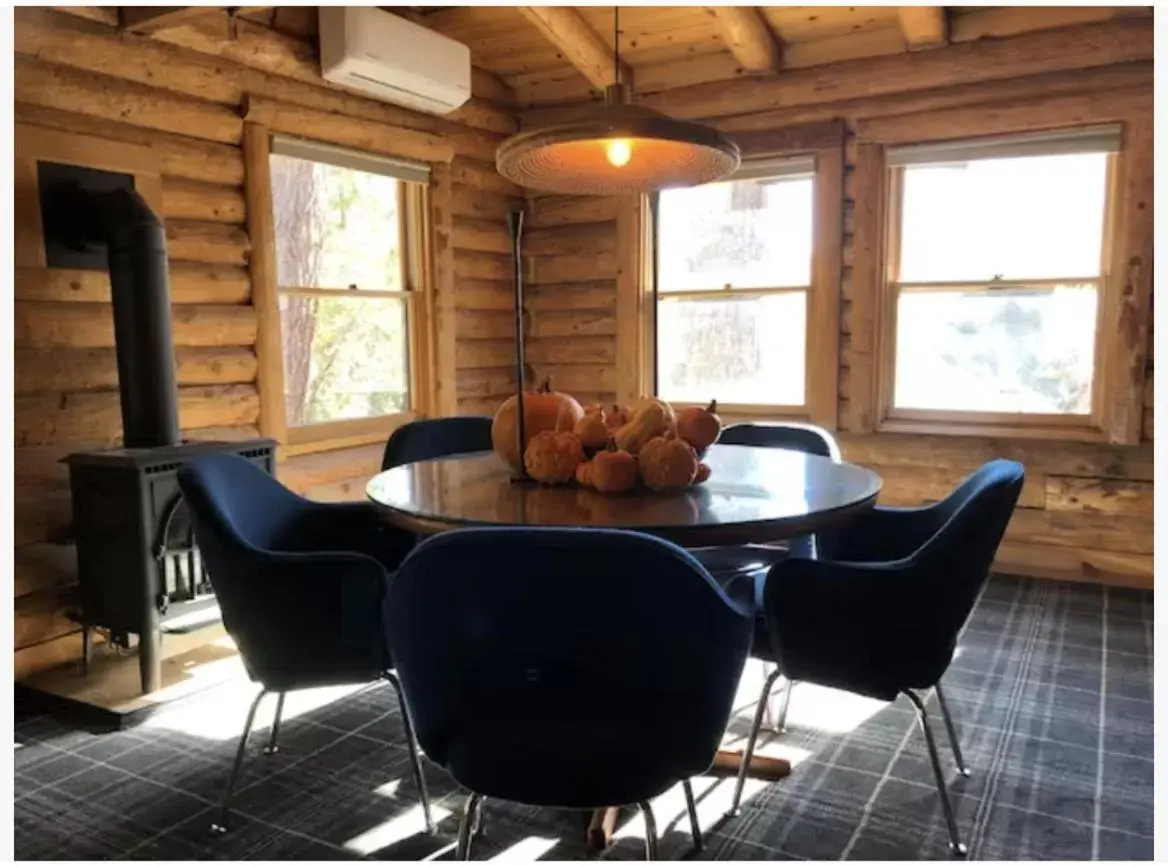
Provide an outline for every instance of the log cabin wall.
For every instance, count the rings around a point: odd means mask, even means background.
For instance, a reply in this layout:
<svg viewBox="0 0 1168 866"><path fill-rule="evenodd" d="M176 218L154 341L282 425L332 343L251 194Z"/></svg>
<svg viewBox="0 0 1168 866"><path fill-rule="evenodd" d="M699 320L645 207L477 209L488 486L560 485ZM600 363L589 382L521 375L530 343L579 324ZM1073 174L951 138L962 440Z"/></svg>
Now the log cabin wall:
<svg viewBox="0 0 1168 866"><path fill-rule="evenodd" d="M229 33L227 12L143 36L120 32L112 7L22 8L15 12L15 118L20 125L90 137L91 142L147 148L160 167L162 212L168 236L181 424L188 438L249 438L258 435L261 406L257 385L257 315L252 306L242 116L262 102L275 104L303 135L344 146L376 150L378 142L402 129L422 131L454 146L454 160L436 171L432 185L436 322L439 362L438 414L489 412L513 389L513 334L506 213L523 206L522 191L494 173L493 149L516 125L509 88L476 68L473 100L446 119L422 115L327 86L319 77L312 30L285 32L240 17ZM108 280L103 274L18 267L15 279L15 677L79 657L81 638L63 610L76 576L69 536L70 511L66 472L57 460L74 451L116 445L121 433ZM383 442L282 458L279 477L299 492L318 499L361 498L366 480L379 469ZM17 197L17 214L29 213L30 197Z"/></svg>
<svg viewBox="0 0 1168 866"><path fill-rule="evenodd" d="M1142 122L1151 123L1152 51L1150 22L1132 21L1070 27L1006 39L994 39L918 54L829 64L806 70L788 70L757 84L737 69L735 79L657 90L642 101L671 115L708 121L731 133L774 131L839 119L847 124L840 287L839 440L846 459L874 468L884 479L881 504L910 506L938 500L978 464L998 456L1020 460L1027 469L1027 483L995 565L1005 573L1146 587L1153 584L1153 356L1149 326L1142 414L1142 445L1126 446L1080 442L875 432L856 410L857 368L871 369L873 330L857 325L858 309L870 316L878 278L861 278L856 268L873 264L877 240L863 236L861 209L880 207L859 153L865 135L901 122L942 123L954 138L977 136L979 124L997 125L1001 117L1029 115L1039 127L1048 105L1056 106L1062 120L1049 126L1112 121L1112 107L1125 102ZM618 267L635 235L617 231L619 211L610 200L532 197L533 237L528 245L529 273L537 285L528 304L533 336L554 327L554 338L532 340L535 372L552 374L564 389L592 400L595 382L616 383L629 372L618 367L613 332L637 332L636 299L626 300L619 317L616 285L626 286ZM579 116L580 104L541 105L520 114L522 128ZM988 36L1010 36L1009 16L987 16ZM1151 231L1151 179L1147 175L1148 197L1132 218Z"/></svg>

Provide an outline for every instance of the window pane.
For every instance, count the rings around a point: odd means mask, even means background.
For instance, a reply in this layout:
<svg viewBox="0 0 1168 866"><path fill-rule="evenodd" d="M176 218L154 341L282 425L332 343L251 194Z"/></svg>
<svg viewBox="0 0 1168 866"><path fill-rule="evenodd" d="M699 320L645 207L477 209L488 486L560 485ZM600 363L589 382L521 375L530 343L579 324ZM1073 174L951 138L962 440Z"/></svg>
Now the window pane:
<svg viewBox="0 0 1168 866"><path fill-rule="evenodd" d="M407 335L405 302L399 299L365 298L346 296L330 298L281 295L280 304L284 359L287 423L291 426L346 419L374 417L404 411L408 405Z"/></svg>
<svg viewBox="0 0 1168 866"><path fill-rule="evenodd" d="M398 182L395 178L281 155L271 155L271 168L279 285L289 287L346 288L391 291L403 289L399 247Z"/></svg>
<svg viewBox="0 0 1168 866"><path fill-rule="evenodd" d="M806 293L790 292L757 298L682 300L663 300L658 303L658 392L668 400L707 402L713 398L728 404L802 405L804 401L805 361Z"/></svg>
<svg viewBox="0 0 1168 866"><path fill-rule="evenodd" d="M737 288L791 287L810 285L812 232L812 178L735 181L664 191L659 198L659 291L724 288L727 284Z"/></svg>
<svg viewBox="0 0 1168 866"><path fill-rule="evenodd" d="M1097 289L1092 286L1068 286L1047 290L998 290L982 293L902 291L898 299L895 404L899 408L1004 412L1088 414L1090 410L1096 317Z"/></svg>
<svg viewBox="0 0 1168 866"><path fill-rule="evenodd" d="M900 282L987 281L994 279L1047 279L1063 277L1092 277L1100 275L1107 169L1107 154L1076 154L971 161L967 163L906 167L904 171Z"/></svg>

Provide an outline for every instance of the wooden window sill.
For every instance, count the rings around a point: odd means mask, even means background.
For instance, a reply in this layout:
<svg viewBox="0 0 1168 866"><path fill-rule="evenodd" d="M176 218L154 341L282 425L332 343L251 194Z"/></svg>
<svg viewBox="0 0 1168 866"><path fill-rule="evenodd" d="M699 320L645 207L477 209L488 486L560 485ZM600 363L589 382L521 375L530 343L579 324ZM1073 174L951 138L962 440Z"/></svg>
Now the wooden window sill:
<svg viewBox="0 0 1168 866"><path fill-rule="evenodd" d="M999 438L1040 439L1055 441L1107 442L1106 435L1100 428L1091 424L1058 424L1017 422L1005 423L972 419L966 421L893 418L885 418L876 427L877 432L911 434Z"/></svg>
<svg viewBox="0 0 1168 866"><path fill-rule="evenodd" d="M404 412L387 416L322 423L288 428L287 441L283 449L284 457L362 446L378 442L384 443L397 428L416 419L414 412Z"/></svg>

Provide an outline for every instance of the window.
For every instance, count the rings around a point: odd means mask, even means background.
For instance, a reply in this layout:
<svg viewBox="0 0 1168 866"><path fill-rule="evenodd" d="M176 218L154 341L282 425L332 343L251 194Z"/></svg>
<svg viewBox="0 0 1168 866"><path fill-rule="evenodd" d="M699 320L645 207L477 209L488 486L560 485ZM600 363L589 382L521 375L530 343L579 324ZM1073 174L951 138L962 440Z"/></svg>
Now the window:
<svg viewBox="0 0 1168 866"><path fill-rule="evenodd" d="M886 418L923 419L942 415L953 420L983 420L988 416L1033 416L1038 423L1087 424L1093 413L1099 320L1107 241L1112 152L1118 150L1118 129L1106 128L1064 133L894 148L888 151L891 180L888 258L889 313L894 339L884 397Z"/></svg>
<svg viewBox="0 0 1168 866"><path fill-rule="evenodd" d="M806 402L806 341L809 289L812 282L814 158L805 158L751 166L729 181L661 192L657 207L657 256L656 367L657 393L670 401L704 403L714 398L730 406L765 406L798 413Z"/></svg>
<svg viewBox="0 0 1168 866"><path fill-rule="evenodd" d="M410 253L412 232L407 230L410 196L420 194L427 169L310 143L277 138L273 141L270 161L284 382L286 424L290 428L395 415L411 409L410 338L414 262Z"/></svg>

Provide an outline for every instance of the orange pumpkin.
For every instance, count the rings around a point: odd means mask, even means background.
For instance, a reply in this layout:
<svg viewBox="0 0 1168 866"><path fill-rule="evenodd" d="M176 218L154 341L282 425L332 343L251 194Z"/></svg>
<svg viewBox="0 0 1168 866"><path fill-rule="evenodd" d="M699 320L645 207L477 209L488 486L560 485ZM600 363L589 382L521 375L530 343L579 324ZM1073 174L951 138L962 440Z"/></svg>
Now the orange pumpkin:
<svg viewBox="0 0 1168 866"><path fill-rule="evenodd" d="M569 482L575 477L577 468L584 460L583 447L578 437L574 433L543 430L532 439L525 452L525 466L529 475L536 481L546 484L560 484Z"/></svg>
<svg viewBox="0 0 1168 866"><path fill-rule="evenodd" d="M664 435L651 439L642 447L638 456L638 467L640 475L646 486L655 491L672 490L687 487L693 480L697 472L699 461L692 447L686 442L678 438L672 430Z"/></svg>
<svg viewBox="0 0 1168 866"><path fill-rule="evenodd" d="M711 473L711 469L709 465L701 462L700 461L692 484L701 484L709 478Z"/></svg>
<svg viewBox="0 0 1168 866"><path fill-rule="evenodd" d="M606 426L611 429L615 429L628 423L629 419L629 407L614 403L611 411L606 414Z"/></svg>
<svg viewBox="0 0 1168 866"><path fill-rule="evenodd" d="M677 427L679 437L692 445L699 454L704 453L707 448L716 442L722 429L722 423L716 412L716 400L712 400L708 407L688 407L678 414Z"/></svg>
<svg viewBox="0 0 1168 866"><path fill-rule="evenodd" d="M521 450L518 441L518 396L509 397L497 410L492 423L491 434L493 450L509 463L516 472L521 471L524 464L523 455L531 441L540 433L546 431L572 431L583 415L583 410L579 403L569 395L551 390L550 381L546 379L536 391L524 390L524 429L525 441Z"/></svg>
<svg viewBox="0 0 1168 866"><path fill-rule="evenodd" d="M637 459L627 452L618 450L610 444L609 450L601 451L588 465L587 476L589 485L604 493L621 493L630 490L636 483L638 475Z"/></svg>
<svg viewBox="0 0 1168 866"><path fill-rule="evenodd" d="M609 431L605 421L605 412L598 404L587 409L584 415L575 426L574 431L581 440L586 453L594 453L606 447L609 439Z"/></svg>
<svg viewBox="0 0 1168 866"><path fill-rule="evenodd" d="M578 484L582 486L590 486L589 475L589 470L590 462L581 462L577 467L575 473L575 478Z"/></svg>

